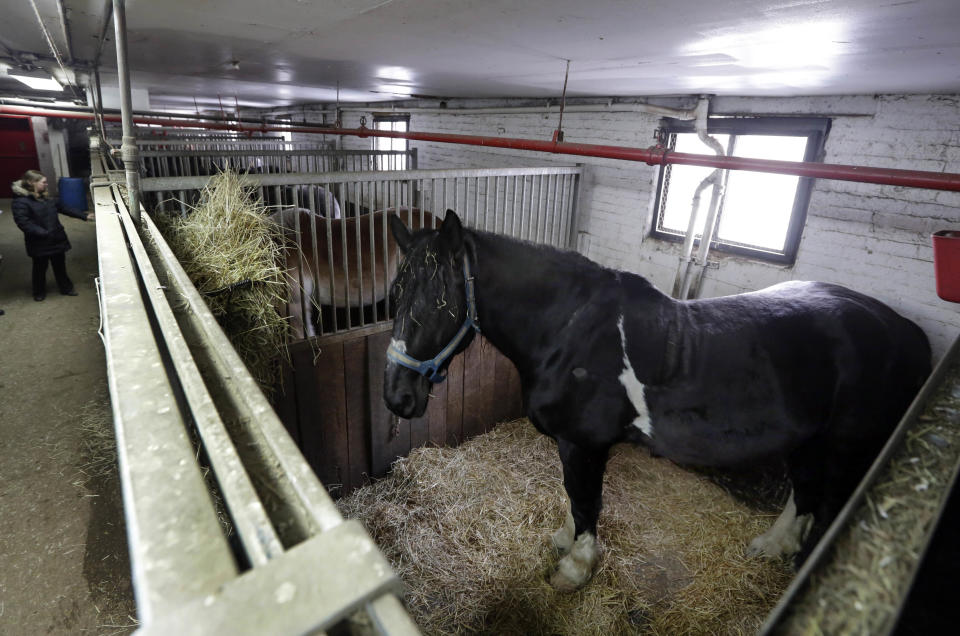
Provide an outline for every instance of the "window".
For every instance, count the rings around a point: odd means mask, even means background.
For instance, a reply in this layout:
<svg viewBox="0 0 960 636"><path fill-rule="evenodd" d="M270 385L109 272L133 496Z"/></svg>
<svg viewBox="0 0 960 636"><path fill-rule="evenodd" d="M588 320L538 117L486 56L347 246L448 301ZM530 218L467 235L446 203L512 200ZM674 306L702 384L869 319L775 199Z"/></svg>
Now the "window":
<svg viewBox="0 0 960 636"><path fill-rule="evenodd" d="M813 179L787 175L731 170L723 175L725 188L716 219L712 249L780 263L794 263L804 221ZM831 120L818 118L711 118L708 122L708 133L719 141L728 155L750 158L796 161L819 161ZM712 172L714 168L669 164L661 170L657 191L656 220L652 235L661 239L682 241L686 234L696 187ZM669 147L677 152L700 154L714 154L695 134L693 122L667 120L664 129L669 135ZM713 188L707 187L701 194L695 240L702 236Z"/></svg>
<svg viewBox="0 0 960 636"><path fill-rule="evenodd" d="M373 120L375 129L388 131L407 132L409 128L409 114L399 115L380 115L374 114ZM377 137L373 139L373 149L379 151L401 151L406 152L408 148L408 139ZM376 165L378 170L407 170L407 155L392 156L378 157Z"/></svg>
<svg viewBox="0 0 960 636"><path fill-rule="evenodd" d="M280 131L280 135L286 145L293 142L293 133L289 131ZM287 126L292 125L291 117L287 116L288 117L278 117L277 120Z"/></svg>

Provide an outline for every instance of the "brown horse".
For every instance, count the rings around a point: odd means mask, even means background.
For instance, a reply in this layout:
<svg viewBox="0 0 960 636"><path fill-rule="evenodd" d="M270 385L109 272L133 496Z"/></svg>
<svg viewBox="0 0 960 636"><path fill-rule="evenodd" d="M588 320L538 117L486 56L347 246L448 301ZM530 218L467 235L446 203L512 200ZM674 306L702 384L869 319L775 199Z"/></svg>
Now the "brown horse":
<svg viewBox="0 0 960 636"><path fill-rule="evenodd" d="M383 300L395 275L398 262L397 246L393 234L386 230L386 220L389 214L397 214L414 229L435 227L432 213L416 208L401 207L381 210L355 217L329 219L314 215L306 208L287 208L271 214L270 219L280 226L285 245L286 268L290 279L289 312L293 337L297 339L316 336L314 311L322 306L346 309L373 305Z"/></svg>

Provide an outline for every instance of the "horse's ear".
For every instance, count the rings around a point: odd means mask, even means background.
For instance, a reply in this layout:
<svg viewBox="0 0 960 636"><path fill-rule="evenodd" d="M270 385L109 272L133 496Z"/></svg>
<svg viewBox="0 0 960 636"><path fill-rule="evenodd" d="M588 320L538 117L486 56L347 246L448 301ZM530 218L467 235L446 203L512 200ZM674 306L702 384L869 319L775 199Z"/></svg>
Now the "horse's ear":
<svg viewBox="0 0 960 636"><path fill-rule="evenodd" d="M442 243L454 254L458 253L462 249L463 243L463 230L461 222L458 216L452 209L447 209L443 222L440 227L440 235Z"/></svg>
<svg viewBox="0 0 960 636"><path fill-rule="evenodd" d="M391 232L399 247L402 251L406 252L411 240L411 234L409 230L400 218L395 214L391 213L389 216L389 221Z"/></svg>

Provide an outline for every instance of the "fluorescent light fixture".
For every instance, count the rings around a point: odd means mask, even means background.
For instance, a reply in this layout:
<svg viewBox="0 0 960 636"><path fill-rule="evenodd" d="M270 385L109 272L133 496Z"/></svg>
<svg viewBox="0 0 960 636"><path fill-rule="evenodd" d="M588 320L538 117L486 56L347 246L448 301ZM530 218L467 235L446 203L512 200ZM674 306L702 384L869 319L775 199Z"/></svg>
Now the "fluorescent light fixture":
<svg viewBox="0 0 960 636"><path fill-rule="evenodd" d="M36 90L53 91L62 91L62 87L60 83L48 74L42 71L28 71L8 69L7 75L19 81Z"/></svg>
<svg viewBox="0 0 960 636"><path fill-rule="evenodd" d="M400 95L411 95L413 91L413 87L399 84L380 84L378 92L390 93Z"/></svg>
<svg viewBox="0 0 960 636"><path fill-rule="evenodd" d="M411 71L403 67L398 67L381 67L378 71L376 76L381 79L405 82L409 82L413 80L413 77Z"/></svg>

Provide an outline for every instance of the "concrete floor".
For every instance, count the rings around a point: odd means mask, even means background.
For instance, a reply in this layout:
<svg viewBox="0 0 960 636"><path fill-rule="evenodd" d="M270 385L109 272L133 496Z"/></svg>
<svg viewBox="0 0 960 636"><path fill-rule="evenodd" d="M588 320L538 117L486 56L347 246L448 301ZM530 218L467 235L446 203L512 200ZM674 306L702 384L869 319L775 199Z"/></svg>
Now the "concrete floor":
<svg viewBox="0 0 960 636"><path fill-rule="evenodd" d="M91 429L109 442L112 431L103 349L98 333L99 313L94 281L97 275L96 224L61 216L74 249L67 253L67 269L80 295L74 297L60 296L49 271L46 301L34 302L30 289L30 260L25 253L22 234L14 224L9 199L0 199L0 309L6 310L0 320L0 538L0 634L127 634L136 628L122 510L115 468L96 475L96 459L109 468L111 462L102 442L91 447Z"/></svg>

